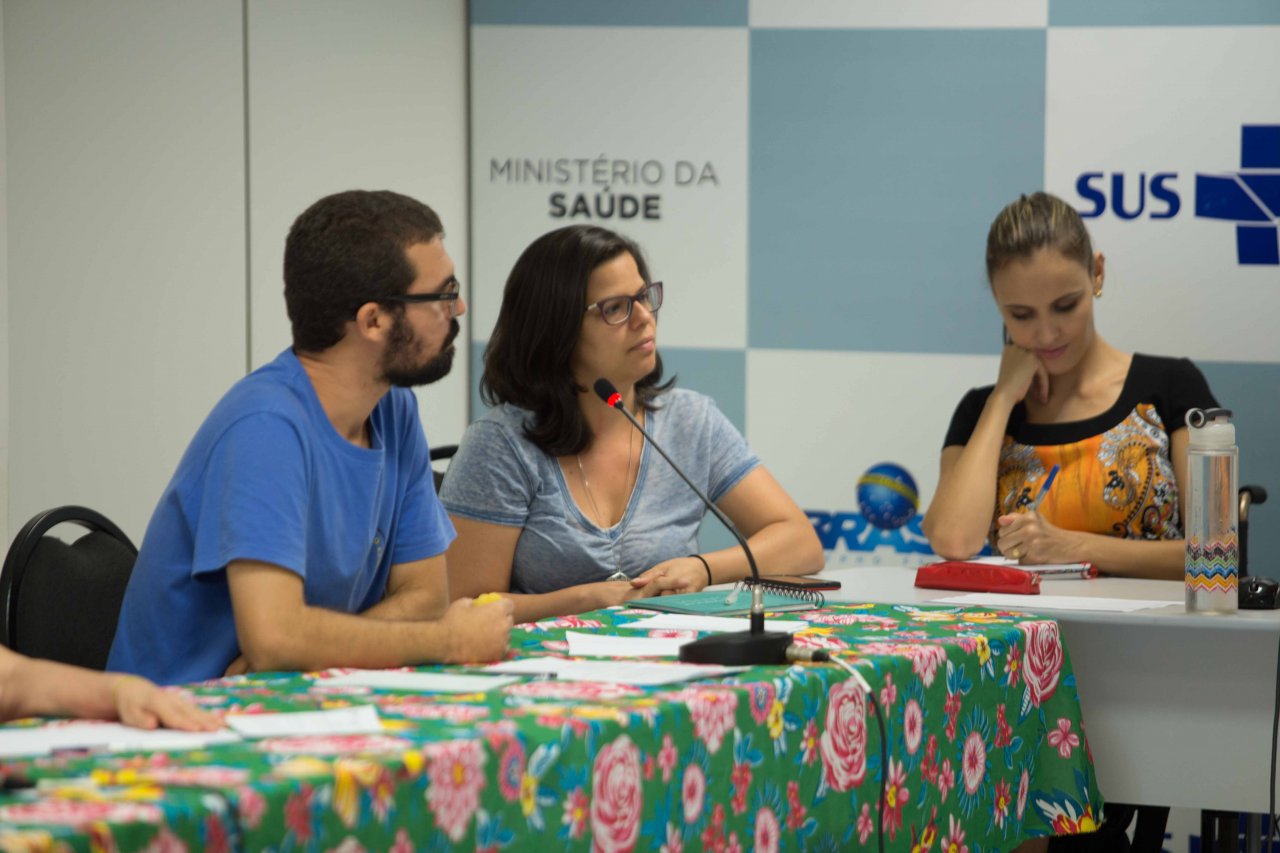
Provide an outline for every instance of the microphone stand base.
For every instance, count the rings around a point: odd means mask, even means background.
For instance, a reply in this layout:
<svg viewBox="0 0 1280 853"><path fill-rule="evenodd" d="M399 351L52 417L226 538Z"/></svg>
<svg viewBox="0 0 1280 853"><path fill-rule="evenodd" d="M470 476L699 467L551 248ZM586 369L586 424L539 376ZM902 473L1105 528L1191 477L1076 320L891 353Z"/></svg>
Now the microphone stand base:
<svg viewBox="0 0 1280 853"><path fill-rule="evenodd" d="M786 650L792 641L791 633L775 632L757 632L743 631L709 636L682 645L679 649L679 661L684 662L736 666L787 664Z"/></svg>

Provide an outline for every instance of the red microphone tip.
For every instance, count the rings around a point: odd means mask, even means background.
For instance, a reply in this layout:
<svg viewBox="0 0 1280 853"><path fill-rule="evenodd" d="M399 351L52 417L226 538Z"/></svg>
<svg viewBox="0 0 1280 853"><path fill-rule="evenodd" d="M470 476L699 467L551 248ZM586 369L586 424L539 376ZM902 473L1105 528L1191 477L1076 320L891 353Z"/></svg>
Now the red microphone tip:
<svg viewBox="0 0 1280 853"><path fill-rule="evenodd" d="M622 399L620 393L615 392L606 400L608 406L617 408L621 403Z"/></svg>

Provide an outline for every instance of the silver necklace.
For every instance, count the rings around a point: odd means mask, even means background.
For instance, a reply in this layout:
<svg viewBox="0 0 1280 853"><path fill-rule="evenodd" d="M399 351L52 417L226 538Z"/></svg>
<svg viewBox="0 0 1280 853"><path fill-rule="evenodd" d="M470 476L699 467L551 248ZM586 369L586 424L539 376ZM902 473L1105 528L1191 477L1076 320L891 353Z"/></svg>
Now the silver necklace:
<svg viewBox="0 0 1280 853"><path fill-rule="evenodd" d="M600 511L590 487L581 458L580 454L575 454L577 465L584 489L589 500L595 516L596 523L600 524L607 521ZM630 432L628 444L628 458L624 486L630 484L630 471L633 454L633 448L635 429ZM607 527L611 525L605 523L601 526Z"/></svg>

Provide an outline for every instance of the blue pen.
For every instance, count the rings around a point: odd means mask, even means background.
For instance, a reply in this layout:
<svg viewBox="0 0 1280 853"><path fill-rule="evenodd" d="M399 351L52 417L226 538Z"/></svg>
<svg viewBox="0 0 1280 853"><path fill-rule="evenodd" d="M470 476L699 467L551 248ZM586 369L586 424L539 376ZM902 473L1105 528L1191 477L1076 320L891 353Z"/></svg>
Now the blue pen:
<svg viewBox="0 0 1280 853"><path fill-rule="evenodd" d="M1031 507L1031 512L1037 512L1041 503L1047 494L1051 485L1059 471L1060 466L1056 463L1050 470L1036 498Z"/></svg>

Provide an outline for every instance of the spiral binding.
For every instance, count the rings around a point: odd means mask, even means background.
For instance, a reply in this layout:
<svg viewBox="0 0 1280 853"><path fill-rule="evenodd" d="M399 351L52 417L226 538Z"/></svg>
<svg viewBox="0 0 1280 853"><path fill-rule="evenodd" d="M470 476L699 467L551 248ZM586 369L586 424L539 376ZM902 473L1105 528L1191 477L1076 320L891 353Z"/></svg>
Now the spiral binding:
<svg viewBox="0 0 1280 853"><path fill-rule="evenodd" d="M772 583L764 580L758 581L752 578L747 578L739 582L744 589L748 589L753 586L758 586L763 590L801 601L805 601L819 608L825 605L825 597L821 591L805 589L787 585Z"/></svg>

